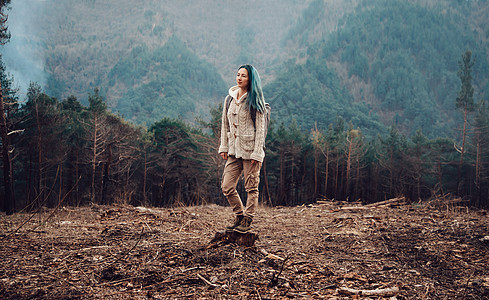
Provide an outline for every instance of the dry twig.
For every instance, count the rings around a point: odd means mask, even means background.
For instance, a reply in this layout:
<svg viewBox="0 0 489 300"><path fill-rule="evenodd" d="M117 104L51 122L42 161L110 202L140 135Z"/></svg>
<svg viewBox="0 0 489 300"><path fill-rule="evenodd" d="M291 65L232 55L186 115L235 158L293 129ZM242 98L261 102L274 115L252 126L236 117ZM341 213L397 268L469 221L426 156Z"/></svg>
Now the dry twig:
<svg viewBox="0 0 489 300"><path fill-rule="evenodd" d="M341 287L338 289L338 293L346 295L353 295L374 296L380 296L389 297L394 296L399 293L399 288L397 287L388 288L371 290L364 290L354 289L345 287Z"/></svg>

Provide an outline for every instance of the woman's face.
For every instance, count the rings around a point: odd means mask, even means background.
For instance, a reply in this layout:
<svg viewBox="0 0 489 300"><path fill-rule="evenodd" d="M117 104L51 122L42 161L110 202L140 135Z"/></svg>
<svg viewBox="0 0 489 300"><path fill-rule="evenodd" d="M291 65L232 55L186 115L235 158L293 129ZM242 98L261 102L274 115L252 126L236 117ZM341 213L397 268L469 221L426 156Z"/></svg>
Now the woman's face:
<svg viewBox="0 0 489 300"><path fill-rule="evenodd" d="M248 72L246 68L243 68L239 69L237 74L236 81L239 88L244 90L248 90L249 80Z"/></svg>

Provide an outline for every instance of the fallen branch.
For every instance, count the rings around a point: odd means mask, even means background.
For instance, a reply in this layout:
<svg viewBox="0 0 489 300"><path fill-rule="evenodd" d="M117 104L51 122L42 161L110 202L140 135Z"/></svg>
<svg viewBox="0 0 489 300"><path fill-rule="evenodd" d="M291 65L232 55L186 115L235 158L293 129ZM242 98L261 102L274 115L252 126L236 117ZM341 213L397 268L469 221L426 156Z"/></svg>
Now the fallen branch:
<svg viewBox="0 0 489 300"><path fill-rule="evenodd" d="M198 267L193 267L186 269L181 269L181 273L183 273L193 270L200 269L204 269L204 267L200 266L196 266Z"/></svg>
<svg viewBox="0 0 489 300"><path fill-rule="evenodd" d="M341 294L346 295L353 295L374 296L384 296L389 297L394 296L399 292L399 288L397 287L388 288L371 290L361 290L344 287L340 287L337 291Z"/></svg>
<svg viewBox="0 0 489 300"><path fill-rule="evenodd" d="M180 270L180 272L173 274L172 274L169 276L164 280L160 282L155 283L144 287L144 289L146 289L148 290L155 287L173 282L179 280L183 279L182 278L178 276L185 274L183 273L193 270L200 269L204 269L204 267L198 266L197 267L193 267L188 269L182 270ZM183 278L187 278L190 276L188 275L187 275ZM200 279L199 274L197 274L197 275Z"/></svg>
<svg viewBox="0 0 489 300"><path fill-rule="evenodd" d="M277 255L273 254L270 253L265 250L265 249L262 248L258 251L261 251L259 252L266 256L266 258L271 259L275 259L279 260L284 261L285 259Z"/></svg>
<svg viewBox="0 0 489 300"><path fill-rule="evenodd" d="M361 206L349 206L347 207L341 207L340 210L366 210L370 209L369 207Z"/></svg>
<svg viewBox="0 0 489 300"><path fill-rule="evenodd" d="M341 207L338 209L343 210L368 210L374 208L391 207L396 205L400 205L405 203L405 197L398 197L400 198L395 198L379 202L369 204L362 206L349 206Z"/></svg>
<svg viewBox="0 0 489 300"><path fill-rule="evenodd" d="M273 287L277 285L278 284L278 280L280 276L284 269L284 267L286 263L289 258L288 255L283 261L280 269L278 273L277 274L275 273L273 274L269 284L268 286L271 287Z"/></svg>
<svg viewBox="0 0 489 300"><path fill-rule="evenodd" d="M387 200L379 202L368 204L364 206L368 207L375 207L384 206L397 205L405 203L405 197L401 197L397 198L394 198Z"/></svg>
<svg viewBox="0 0 489 300"><path fill-rule="evenodd" d="M186 227L190 225L193 221L194 220L188 220L179 230L178 232L180 232Z"/></svg>
<svg viewBox="0 0 489 300"><path fill-rule="evenodd" d="M214 287L220 287L220 286L211 282L199 274L197 272L197 277L198 277L207 284Z"/></svg>

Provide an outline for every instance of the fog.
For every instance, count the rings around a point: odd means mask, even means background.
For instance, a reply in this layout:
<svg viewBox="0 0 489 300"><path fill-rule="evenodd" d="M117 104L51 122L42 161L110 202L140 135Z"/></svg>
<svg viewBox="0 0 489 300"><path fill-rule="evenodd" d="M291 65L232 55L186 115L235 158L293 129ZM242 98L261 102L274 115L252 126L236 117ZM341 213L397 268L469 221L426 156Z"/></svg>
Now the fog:
<svg viewBox="0 0 489 300"><path fill-rule="evenodd" d="M113 66L137 45L145 45L153 49L163 46L170 35L174 35L185 42L190 50L216 67L228 84L233 84L235 68L244 62L253 64L261 71L264 83L269 82L272 71L280 62L288 57L287 53L289 49L281 44L282 39L307 2L271 0L265 2L253 1L237 20L235 13L242 7L239 3L210 0L193 1L189 3L169 0L156 2L142 1L135 6L129 0L111 1L92 1L12 0L11 10L6 11L9 16L8 25L12 36L10 42L0 48L7 71L14 76L14 85L20 86L20 99L23 100L30 82L36 82L52 96L62 98L71 95L83 98L96 86L105 87L105 81ZM240 18L246 22L237 22Z"/></svg>
<svg viewBox="0 0 489 300"><path fill-rule="evenodd" d="M36 37L39 37L38 27L34 21L34 15L42 13L46 1L36 0L25 1L15 0L11 2L11 9L6 11L8 15L8 27L11 34L11 40L5 45L0 47L0 51L8 73L14 76L14 86L19 88L19 100L24 101L27 89L31 81L39 83L41 87L45 86L47 79L47 73L45 72L44 61L45 45Z"/></svg>

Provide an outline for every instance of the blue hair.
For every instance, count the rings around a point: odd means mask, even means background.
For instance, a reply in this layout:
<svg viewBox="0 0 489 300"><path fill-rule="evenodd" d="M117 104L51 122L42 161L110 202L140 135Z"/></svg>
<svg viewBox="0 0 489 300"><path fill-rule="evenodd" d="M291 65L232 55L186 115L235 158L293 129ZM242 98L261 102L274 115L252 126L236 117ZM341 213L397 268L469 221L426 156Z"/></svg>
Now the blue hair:
<svg viewBox="0 0 489 300"><path fill-rule="evenodd" d="M244 68L248 71L249 82L248 87L248 103L250 111L254 109L263 113L265 110L265 102L262 89L261 80L259 76L258 71L250 64L240 66L238 70Z"/></svg>

